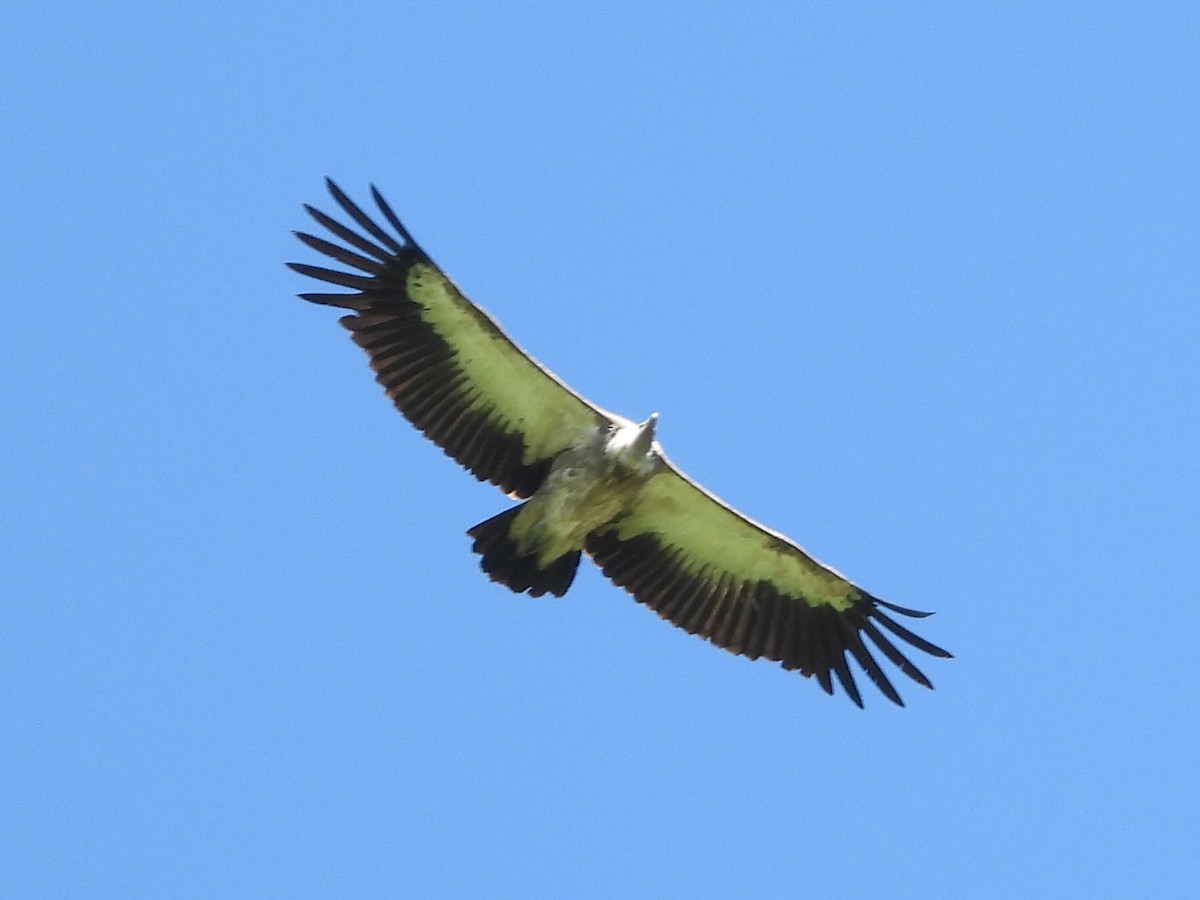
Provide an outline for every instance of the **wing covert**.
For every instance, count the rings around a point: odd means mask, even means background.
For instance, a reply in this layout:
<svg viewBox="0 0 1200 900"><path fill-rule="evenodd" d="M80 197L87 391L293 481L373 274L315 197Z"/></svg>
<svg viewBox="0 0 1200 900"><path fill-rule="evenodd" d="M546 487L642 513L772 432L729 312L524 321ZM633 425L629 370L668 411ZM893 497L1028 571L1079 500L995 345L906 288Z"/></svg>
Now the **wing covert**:
<svg viewBox="0 0 1200 900"><path fill-rule="evenodd" d="M390 234L327 179L328 191L360 231L306 205L309 215L345 246L299 231L300 241L352 271L289 262L293 271L353 291L349 293L302 293L303 300L353 311L339 320L368 355L376 378L399 411L430 439L481 480L490 482L516 497L530 497L544 478L552 459L599 425L606 428L612 417L572 391L515 344L484 311L470 302L413 239L375 187L371 196L395 234Z"/></svg>

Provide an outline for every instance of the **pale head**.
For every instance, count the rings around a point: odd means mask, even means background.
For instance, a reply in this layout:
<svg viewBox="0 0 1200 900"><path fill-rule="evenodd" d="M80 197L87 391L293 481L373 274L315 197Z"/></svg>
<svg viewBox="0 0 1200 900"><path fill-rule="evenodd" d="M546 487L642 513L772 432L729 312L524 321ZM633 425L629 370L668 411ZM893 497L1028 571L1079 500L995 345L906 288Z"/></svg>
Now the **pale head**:
<svg viewBox="0 0 1200 900"><path fill-rule="evenodd" d="M634 456L646 456L650 452L655 436L656 425L659 415L656 411L650 415L646 420L637 426L637 432L630 449L630 454Z"/></svg>
<svg viewBox="0 0 1200 900"><path fill-rule="evenodd" d="M607 444L607 452L617 456L628 462L645 459L650 453L655 437L655 430L659 413L653 413L642 423L627 422L611 432Z"/></svg>

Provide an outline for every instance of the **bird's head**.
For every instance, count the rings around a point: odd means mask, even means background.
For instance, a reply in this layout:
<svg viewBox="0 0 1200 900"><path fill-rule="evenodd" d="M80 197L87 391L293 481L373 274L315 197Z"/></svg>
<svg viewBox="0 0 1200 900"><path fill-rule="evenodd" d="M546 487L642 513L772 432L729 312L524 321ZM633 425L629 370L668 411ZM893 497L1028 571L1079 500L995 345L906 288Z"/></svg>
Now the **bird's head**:
<svg viewBox="0 0 1200 900"><path fill-rule="evenodd" d="M638 425L638 432L633 444L633 451L640 455L648 454L655 437L655 430L659 414L655 411L646 420Z"/></svg>

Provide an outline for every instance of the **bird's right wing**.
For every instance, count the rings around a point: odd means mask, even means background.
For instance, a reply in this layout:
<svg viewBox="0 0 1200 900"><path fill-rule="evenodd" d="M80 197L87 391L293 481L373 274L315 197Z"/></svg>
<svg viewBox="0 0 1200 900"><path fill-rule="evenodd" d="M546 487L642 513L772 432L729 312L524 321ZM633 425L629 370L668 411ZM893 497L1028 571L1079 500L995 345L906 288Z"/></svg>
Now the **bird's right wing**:
<svg viewBox="0 0 1200 900"><path fill-rule="evenodd" d="M368 216L330 180L326 180L331 195L362 231L357 231L306 205L311 216L347 247L306 233L296 233L305 244L356 272L341 271L292 262L291 269L322 281L352 289L354 293L306 293L299 295L310 302L353 310L339 321L368 354L377 379L400 412L449 455L480 479L493 483L514 497L528 497L539 487L554 457L598 428L605 428L619 418L602 410L574 392L510 340L486 313L467 299L414 240L377 190L371 192L380 212L396 232L392 236Z"/></svg>

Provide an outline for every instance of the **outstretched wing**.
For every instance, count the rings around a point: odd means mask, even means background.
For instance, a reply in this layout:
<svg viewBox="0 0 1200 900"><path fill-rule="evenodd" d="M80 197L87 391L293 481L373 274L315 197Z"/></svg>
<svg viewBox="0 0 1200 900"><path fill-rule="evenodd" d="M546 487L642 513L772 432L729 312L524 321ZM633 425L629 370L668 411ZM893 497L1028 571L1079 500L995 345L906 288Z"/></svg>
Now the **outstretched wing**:
<svg viewBox="0 0 1200 900"><path fill-rule="evenodd" d="M920 618L929 615L880 601L815 560L789 539L748 519L686 477L662 457L660 468L645 484L630 511L608 530L590 536L586 550L609 578L668 621L727 650L753 659L763 657L816 678L827 693L833 694L833 675L854 703L862 707L862 699L847 660L848 652L889 700L904 705L864 638L917 684L933 687L924 674L896 647L895 639L935 656L948 657L952 654L908 631L884 611Z"/></svg>
<svg viewBox="0 0 1200 900"><path fill-rule="evenodd" d="M305 207L312 217L347 247L306 233L295 233L305 244L355 272L289 262L296 272L355 291L351 293L302 293L302 299L354 311L339 320L368 355L377 379L400 412L442 449L481 480L491 482L515 497L528 497L539 487L554 457L598 427L606 427L616 418L581 398L517 346L485 312L470 302L417 244L377 190L372 187L374 201L396 235L387 233L327 178L329 193L362 230L355 230L309 206Z"/></svg>

